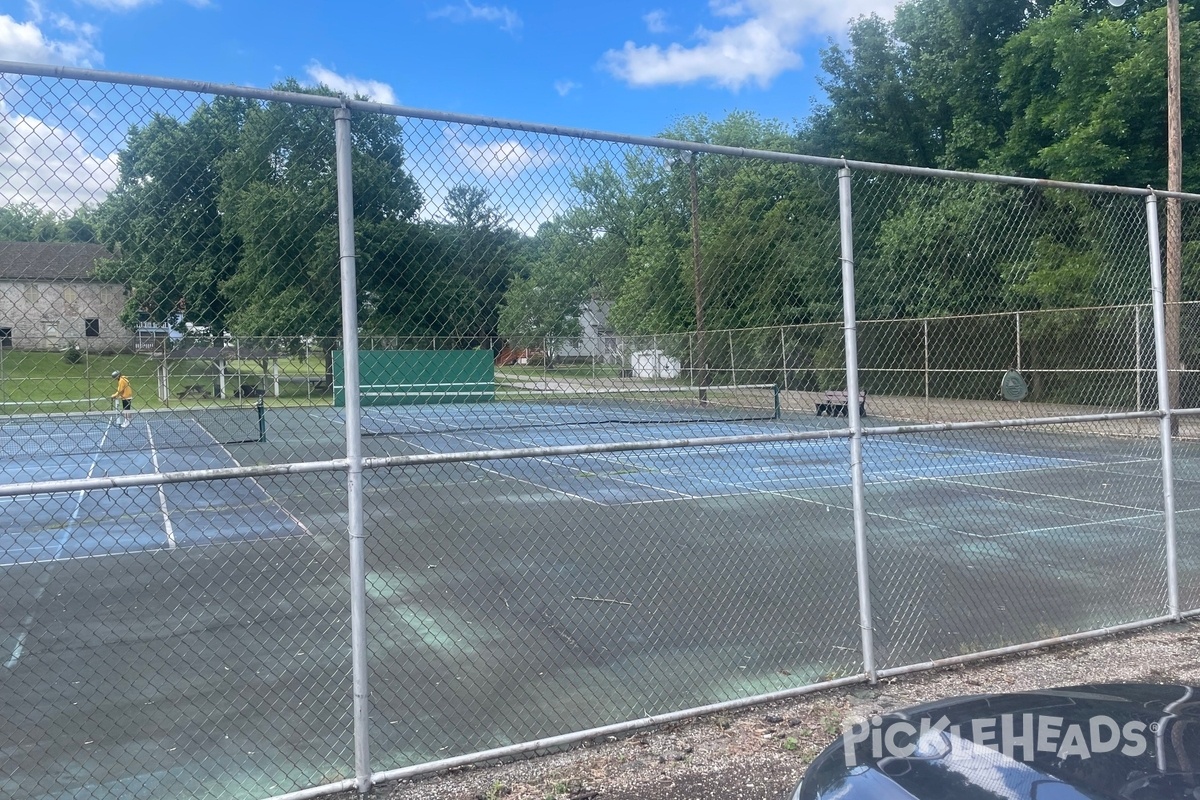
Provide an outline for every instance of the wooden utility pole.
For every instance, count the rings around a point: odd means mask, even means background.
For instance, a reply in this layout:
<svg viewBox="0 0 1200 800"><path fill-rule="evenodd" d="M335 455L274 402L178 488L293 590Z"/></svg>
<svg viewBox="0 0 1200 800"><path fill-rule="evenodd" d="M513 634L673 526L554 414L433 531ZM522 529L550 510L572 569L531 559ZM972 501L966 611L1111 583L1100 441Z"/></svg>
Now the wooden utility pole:
<svg viewBox="0 0 1200 800"><path fill-rule="evenodd" d="M1171 196L1166 203L1166 255L1164 295L1169 396L1170 408L1180 408L1180 350L1182 266L1181 262L1182 238L1181 200ZM1182 192L1182 172L1180 19L1179 0L1169 0L1167 25L1168 71L1168 192ZM1178 434L1178 417L1172 417L1172 434Z"/></svg>

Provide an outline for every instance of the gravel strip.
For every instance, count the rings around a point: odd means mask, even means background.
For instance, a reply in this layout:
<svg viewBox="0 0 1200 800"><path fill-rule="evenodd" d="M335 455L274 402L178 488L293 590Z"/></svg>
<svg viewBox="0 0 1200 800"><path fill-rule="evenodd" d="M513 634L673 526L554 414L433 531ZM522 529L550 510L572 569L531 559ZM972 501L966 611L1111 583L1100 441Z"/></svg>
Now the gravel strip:
<svg viewBox="0 0 1200 800"><path fill-rule="evenodd" d="M725 715L711 716L609 740L588 743L567 751L511 763L465 768L444 775L375 787L373 797L394 800L719 800L787 800L814 756L837 737L843 721L955 695L1027 690L1086 683L1137 682L1200 684L1200 619L1082 643L1038 650L1029 653L885 680L874 686L864 685L826 691ZM352 800L357 794L341 794L337 800Z"/></svg>

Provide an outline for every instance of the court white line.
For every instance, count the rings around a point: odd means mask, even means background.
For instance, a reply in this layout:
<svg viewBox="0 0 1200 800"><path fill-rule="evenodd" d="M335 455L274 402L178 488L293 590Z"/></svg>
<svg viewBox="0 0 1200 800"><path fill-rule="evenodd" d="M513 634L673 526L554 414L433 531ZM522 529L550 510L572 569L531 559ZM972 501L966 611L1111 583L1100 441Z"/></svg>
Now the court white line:
<svg viewBox="0 0 1200 800"><path fill-rule="evenodd" d="M34 607L22 621L16 645L4 666L8 669L15 667L23 654L24 645L34 620L34 612L48 585L56 562L61 556L66 544L70 539L79 516L84 498L89 490L80 490L76 493L76 504L62 533L56 540L57 548L44 573L39 577L38 587L33 596ZM92 460L85 478L91 478L107 440L110 428L105 428L98 450L92 456Z"/></svg>
<svg viewBox="0 0 1200 800"><path fill-rule="evenodd" d="M248 480L256 486L270 504L287 516L307 537L313 535L302 522L274 498L256 478L251 477L238 480ZM224 452L233 464L241 466L239 461L233 455L224 444L211 435L203 426L199 426L204 433L212 440L214 445Z"/></svg>
<svg viewBox="0 0 1200 800"><path fill-rule="evenodd" d="M719 494L689 495L679 492L682 498L664 498L642 502L661 502L678 499L690 499L735 496L739 494L774 494L778 495L809 489L831 489L846 488L850 486L849 477L844 470L828 471L813 475L788 478L771 478L759 481L730 481L703 475L696 475L667 468L647 468L646 471L673 477L685 477L690 480L702 482L728 490ZM870 476L867 484L885 484L910 483L922 481L939 480L940 476L930 478L919 474L908 475L903 469ZM968 477L1036 471L1063 467L1059 465L1038 465L1024 470L1008 469L1001 466L998 470L986 472L974 472L964 473ZM609 454L598 454L593 457L619 464L627 464L620 457ZM630 455L633 462L655 457L644 453ZM794 485L799 481L809 481L807 485ZM662 487L651 487L667 492L673 491ZM772 467L771 471L781 471Z"/></svg>
<svg viewBox="0 0 1200 800"><path fill-rule="evenodd" d="M987 469L957 472L950 475L929 475L922 469L897 470L875 475L868 483L890 485L901 483L941 482L947 485L987 489L1061 500L1071 500L1141 512L1152 516L1155 510L1098 501L973 484L966 479L1001 474L1039 472L1055 469L1081 469L1096 470L1106 474L1123 475L1106 471L1105 466L1156 463L1152 459L1132 458L1116 462L1095 461L1063 454L1036 456L1018 453L871 438L870 443L876 453L900 452L910 456L913 451L955 455L960 458L965 454L987 458ZM769 479L763 482L725 481L704 476L688 475L692 479L726 489L742 490L700 495L693 495L615 475L597 474L598 477L674 496L645 500L634 500L612 503L593 500L543 484L472 464L482 471L533 485L546 490L605 506L649 504L736 496L747 493L772 495L808 500L790 493L812 489L836 489L850 484L823 481L819 475L816 482L807 486L797 486L789 479ZM479 447L482 443L454 432L431 429L424 433L456 439ZM638 469L661 475L679 476L673 469L646 467L644 463ZM428 452L436 452L411 442L402 432L387 436ZM599 454L599 459L624 465L630 463L611 455ZM548 461L548 456L536 459L560 470L563 465ZM765 484L784 484L764 491L761 487ZM500 429L496 435L511 437L511 433ZM1044 462L1028 465L1031 459ZM1016 464L1023 464L1024 468L1012 468ZM1017 508L1029 508L1017 503Z"/></svg>
<svg viewBox="0 0 1200 800"><path fill-rule="evenodd" d="M534 481L498 471L479 462L463 462L471 468L506 479L533 486L546 491L597 505L606 506L608 504ZM388 435L376 438L386 438L401 442L405 445L418 448L428 453L436 452L406 439L402 435ZM478 444L462 437L456 437L472 444Z"/></svg>
<svg viewBox="0 0 1200 800"><path fill-rule="evenodd" d="M1136 512L1149 515L1156 513L1156 509L1108 502L1078 497L1070 497L1053 494L1003 487L986 486L963 481L957 481L945 479L936 479L941 482L953 486L968 487L974 489L984 489L1012 494L1030 496L1054 500L1079 503Z"/></svg>
<svg viewBox="0 0 1200 800"><path fill-rule="evenodd" d="M163 484L159 484L156 489L165 532L168 550L175 550L177 545L174 528L170 518ZM156 474L161 474L158 455L152 431L149 422L145 422L146 430L151 453L152 463Z"/></svg>
<svg viewBox="0 0 1200 800"><path fill-rule="evenodd" d="M560 472L565 472L571 477L593 477L650 490L650 491L675 496L666 498L655 498L648 501L635 501L615 503L596 502L609 507L630 504L634 502L659 502L665 499L702 499L709 495L694 495L678 490L643 482L617 474L589 473L585 470L572 468L562 462L563 458L585 458L597 457L597 460L632 468L637 472L648 472L653 474L672 475L671 471L635 465L636 457L624 459L614 454L593 454L588 456L544 457L535 457L527 460L533 460L543 463ZM523 444L535 445L537 441L519 437L515 440ZM477 445L481 443L471 442Z"/></svg>
<svg viewBox="0 0 1200 800"><path fill-rule="evenodd" d="M908 454L914 451L962 454L978 454L991 457L994 463L999 457L1032 459L1041 458L1063 462L1071 462L1081 465L1091 465L1100 466L1111 462L1105 461L1092 461L1083 456L1057 455L1036 456L1025 453L1018 453L957 446L926 444L905 440L899 440L893 435L885 436L869 436L864 439L865 447L887 449ZM1137 463L1144 459L1133 459L1128 463Z"/></svg>
<svg viewBox="0 0 1200 800"><path fill-rule="evenodd" d="M1056 531L1090 527L1097 525L1111 525L1145 521L1161 520L1163 515L1159 514L1145 514L1112 519L1087 521L1075 524L1026 529L1003 534L992 535L986 538L997 538L1025 534L1034 534L1051 531ZM1141 530L1156 530L1153 528L1148 528L1135 524L1134 528Z"/></svg>

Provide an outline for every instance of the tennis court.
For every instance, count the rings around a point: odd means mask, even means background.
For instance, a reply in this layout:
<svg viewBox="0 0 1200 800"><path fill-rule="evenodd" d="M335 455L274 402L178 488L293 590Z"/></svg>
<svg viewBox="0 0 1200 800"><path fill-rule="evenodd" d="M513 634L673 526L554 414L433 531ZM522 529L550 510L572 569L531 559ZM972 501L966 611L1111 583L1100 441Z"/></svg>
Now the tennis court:
<svg viewBox="0 0 1200 800"><path fill-rule="evenodd" d="M402 452L449 453L550 447L567 444L605 444L641 440L669 440L768 435L796 431L837 431L845 421L780 410L778 386L709 387L701 404L695 387L645 390L543 391L537 403L524 398L477 404L363 408L362 429L368 440L386 439L402 446ZM608 505L848 487L845 437L810 440L703 449L698 468L694 449L640 450L586 455L507 459L475 464L474 469L530 484L580 500ZM864 479L868 484L883 485L920 481L953 483L966 478L984 482L995 476L1045 486L1045 475L1083 474L1111 466L1116 452L1104 437L1044 436L1033 430L997 441L994 434L943 436L916 435L867 438L864 443ZM1154 453L1118 459L1127 471L1144 467L1150 480L1159 472ZM323 422L341 431L345 416L333 409ZM866 424L888 424L887 420L867 419ZM1051 515L1053 503L1040 504Z"/></svg>
<svg viewBox="0 0 1200 800"><path fill-rule="evenodd" d="M302 535L304 526L279 506L253 478L223 482L219 488L208 482L102 490L83 490L65 494L2 498L7 525L0 535L0 566L14 564L192 546L228 541ZM254 409L207 410L200 413L151 411L135 414L128 427L112 412L59 413L6 419L0 427L5 458L0 474L6 484L228 468L239 465L224 444L254 434Z"/></svg>
<svg viewBox="0 0 1200 800"><path fill-rule="evenodd" d="M577 720L620 721L632 713L622 700L632 689L656 701L645 713L765 692L859 669L847 439L789 442L496 460L375 470L366 473L373 752L390 763L411 763L567 728ZM222 762L221 793L253 798L258 788L318 779L348 761L344 564L344 474L333 472L15 499L3 544L6 583L49 587L22 591L0 628L11 685L47 701L23 713L36 727L7 730L23 754L10 783L36 797L56 797L55 781L77 769L110 777L86 787L96 795L159 785L218 794L202 765ZM1027 638L1021 619L1051 619L1064 630L1083 630L1159 604L1157 582L1119 579L1154 571L1145 543L1162 529L1154 442L1028 429L866 438L863 449L877 625L883 667L956 647L966 634L984 646ZM521 394L480 404L372 407L362 410L365 454L381 456L810 430L841 431L845 421L780 410L770 388L681 393ZM253 408L139 414L127 429L101 414L6 422L6 482L278 463L299 453L337 457L344 446L344 414L334 407L270 407L262 442ZM438 688L452 681L436 710L413 718L411 686ZM87 738L86 757L57 745L77 730ZM1180 481L1180 509L1200 508L1192 483ZM105 687L62 695L53 686ZM1195 455L1180 447L1181 474ZM72 636L86 636L88 647L66 647ZM261 774L264 755L278 769ZM536 701L541 717L521 713Z"/></svg>

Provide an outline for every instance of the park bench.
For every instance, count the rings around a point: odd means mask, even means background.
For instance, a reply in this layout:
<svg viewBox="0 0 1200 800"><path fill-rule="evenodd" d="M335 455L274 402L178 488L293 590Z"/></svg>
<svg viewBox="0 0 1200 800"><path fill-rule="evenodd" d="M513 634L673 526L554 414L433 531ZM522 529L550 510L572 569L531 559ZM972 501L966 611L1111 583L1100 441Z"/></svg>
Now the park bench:
<svg viewBox="0 0 1200 800"><path fill-rule="evenodd" d="M848 416L848 391L825 391L821 399L816 401L815 406L817 416L824 414L831 417L842 416ZM860 415L865 416L866 391L860 391L858 397Z"/></svg>
<svg viewBox="0 0 1200 800"><path fill-rule="evenodd" d="M183 399L190 396L195 396L204 398L209 396L207 389L204 385L193 384L184 387L177 395L178 399Z"/></svg>
<svg viewBox="0 0 1200 800"><path fill-rule="evenodd" d="M282 375L277 378L279 383L307 385L310 391L319 392L325 391L328 387L328 383L324 378L309 376Z"/></svg>

